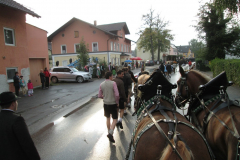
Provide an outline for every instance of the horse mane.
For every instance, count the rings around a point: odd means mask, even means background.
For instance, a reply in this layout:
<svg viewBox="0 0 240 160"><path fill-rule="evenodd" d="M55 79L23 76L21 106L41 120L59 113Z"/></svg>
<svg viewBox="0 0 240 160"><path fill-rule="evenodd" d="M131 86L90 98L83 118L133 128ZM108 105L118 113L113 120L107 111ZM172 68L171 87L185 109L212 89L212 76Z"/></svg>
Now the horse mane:
<svg viewBox="0 0 240 160"><path fill-rule="evenodd" d="M203 74L203 73L196 70L191 70L189 73L191 72L192 73L198 77L200 79L204 79L202 80L206 82L206 83L210 81L212 79L210 78L205 74Z"/></svg>
<svg viewBox="0 0 240 160"><path fill-rule="evenodd" d="M176 145L177 145L177 150L182 158L184 160L193 160L194 158L193 154L191 150L189 151L186 146L184 142L180 141L178 141ZM167 160L174 159L178 159L178 157L174 151L173 151L172 147L168 144L163 151L160 160ZM172 145L173 143L173 138L171 141Z"/></svg>
<svg viewBox="0 0 240 160"><path fill-rule="evenodd" d="M138 84L143 84L147 81L150 76L151 75L143 74L139 76L138 79Z"/></svg>

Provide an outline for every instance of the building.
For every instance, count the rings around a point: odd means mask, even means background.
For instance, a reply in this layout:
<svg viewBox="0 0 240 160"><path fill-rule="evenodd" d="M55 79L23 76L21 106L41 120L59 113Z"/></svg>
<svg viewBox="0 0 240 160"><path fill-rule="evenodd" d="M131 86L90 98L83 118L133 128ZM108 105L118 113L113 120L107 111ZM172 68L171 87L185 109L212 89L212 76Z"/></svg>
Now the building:
<svg viewBox="0 0 240 160"><path fill-rule="evenodd" d="M98 61L104 61L108 63L110 62L116 65L120 65L121 61L120 55L126 53L131 53L131 40L127 39L124 35L130 34L126 22L117 23L102 25L97 25L96 21L92 24L86 22L76 18L73 18L70 20L54 32L48 37L48 41L51 42L52 50L52 60L53 66L59 65L60 66L67 66L71 61L73 62L77 60L77 51L79 47L79 44L83 37L85 44L88 45L90 61L94 57L98 59Z"/></svg>
<svg viewBox="0 0 240 160"><path fill-rule="evenodd" d="M194 53L191 52L191 49L189 45L186 45L182 46L176 46L176 47L178 51L179 55L181 55L185 58L194 58Z"/></svg>
<svg viewBox="0 0 240 160"><path fill-rule="evenodd" d="M18 3L12 0L0 0L0 27L3 32L0 32L0 57L1 61L0 66L0 93L6 91L15 91L13 84L13 77L16 71L18 71L20 75L23 75L26 82L31 78L34 87L41 85L40 79L38 75L41 69L49 66L48 54L47 39L47 33L46 31L26 23L26 14L33 15L31 16L39 18L41 17L37 14Z"/></svg>

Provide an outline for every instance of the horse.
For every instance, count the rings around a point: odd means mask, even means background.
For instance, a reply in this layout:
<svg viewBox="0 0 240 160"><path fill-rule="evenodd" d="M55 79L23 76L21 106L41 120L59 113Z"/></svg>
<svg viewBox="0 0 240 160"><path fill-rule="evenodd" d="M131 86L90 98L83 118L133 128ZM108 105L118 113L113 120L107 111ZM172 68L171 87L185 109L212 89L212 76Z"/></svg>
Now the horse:
<svg viewBox="0 0 240 160"><path fill-rule="evenodd" d="M144 160L148 159L155 160L155 159L160 160L207 160L214 159L211 151L206 141L201 133L189 122L185 118L185 117L175 111L175 107L172 93L172 89L178 87L170 83L161 72L158 70L150 76L146 75L141 77L138 82L142 83L146 80L144 84L138 86L138 92L139 99L142 104L136 106L137 119L131 142L129 146L128 152L126 158L128 159L132 144L133 148L133 160Z"/></svg>
<svg viewBox="0 0 240 160"><path fill-rule="evenodd" d="M187 73L180 67L180 72L181 76L177 83L178 86L176 95L175 102L178 107L184 107L187 102L189 102L188 113L190 123L191 122L204 134L216 157L216 159L223 160L230 160L239 159L240 147L239 143L240 139L239 133L240 129L240 110L239 106L235 102L230 100L225 89L232 84L227 81L226 72L223 72L213 79L211 80L199 71L193 70Z"/></svg>

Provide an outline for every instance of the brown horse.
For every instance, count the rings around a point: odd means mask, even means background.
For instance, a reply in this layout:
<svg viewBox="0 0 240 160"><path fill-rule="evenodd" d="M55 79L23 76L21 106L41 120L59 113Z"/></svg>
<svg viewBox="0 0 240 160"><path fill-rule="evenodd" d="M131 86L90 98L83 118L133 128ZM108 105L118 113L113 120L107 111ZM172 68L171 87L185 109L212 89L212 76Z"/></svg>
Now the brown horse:
<svg viewBox="0 0 240 160"><path fill-rule="evenodd" d="M150 76L147 75L139 77L139 83L143 83L145 84L138 87L139 91L138 95L142 104L137 105L136 108L138 118L134 132L132 141L133 145L133 159L138 160L176 160L180 159L185 160L210 160L211 158L210 154L211 152L206 144L206 141L203 137L201 133L197 131L195 127L185 119L182 115L178 113L174 110L175 106L171 94L171 90L177 85L172 85L162 74L159 70ZM145 107L148 107L146 112ZM153 122L156 121L156 124ZM160 129L157 127L158 125Z"/></svg>
<svg viewBox="0 0 240 160"><path fill-rule="evenodd" d="M213 151L215 155L217 160L232 160L239 159L239 146L238 139L239 141L240 121L240 108L234 103L227 98L226 90L228 83L225 72L224 72L212 80L211 80L204 75L197 71L193 70L187 73L180 67L180 72L181 76L177 83L178 84L177 95L175 101L178 107L184 106L187 101L189 102L188 114L192 123L200 129L206 138Z"/></svg>

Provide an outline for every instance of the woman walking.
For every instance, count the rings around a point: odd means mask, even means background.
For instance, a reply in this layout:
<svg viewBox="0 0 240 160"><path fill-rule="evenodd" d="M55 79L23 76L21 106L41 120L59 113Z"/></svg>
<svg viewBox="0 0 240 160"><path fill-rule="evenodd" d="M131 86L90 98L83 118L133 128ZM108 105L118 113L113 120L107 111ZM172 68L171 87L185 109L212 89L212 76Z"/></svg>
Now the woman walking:
<svg viewBox="0 0 240 160"><path fill-rule="evenodd" d="M116 73L116 69L114 64L113 63L112 69L112 73L115 78Z"/></svg>
<svg viewBox="0 0 240 160"><path fill-rule="evenodd" d="M44 82L45 84L45 76L43 72L43 68L42 70L41 68L40 72L39 76L40 74L40 78L42 85L42 89L45 89Z"/></svg>
<svg viewBox="0 0 240 160"><path fill-rule="evenodd" d="M49 88L49 80L50 74L48 70L46 69L48 68L45 68L44 73L46 82L45 83L45 87L48 88Z"/></svg>
<svg viewBox="0 0 240 160"><path fill-rule="evenodd" d="M97 64L97 68L96 75L98 78L99 80L100 74L101 76L99 64Z"/></svg>

